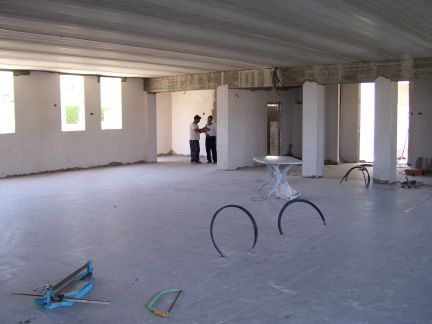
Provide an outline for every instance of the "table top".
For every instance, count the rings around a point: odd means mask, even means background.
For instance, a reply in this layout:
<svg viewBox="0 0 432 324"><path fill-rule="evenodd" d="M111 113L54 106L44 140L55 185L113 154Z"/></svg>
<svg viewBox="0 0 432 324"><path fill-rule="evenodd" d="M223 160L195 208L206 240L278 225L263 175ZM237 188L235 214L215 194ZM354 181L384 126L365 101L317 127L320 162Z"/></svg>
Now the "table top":
<svg viewBox="0 0 432 324"><path fill-rule="evenodd" d="M292 157L286 156L273 156L267 155L269 156L265 156L253 157L253 160L258 163L264 164L277 165L301 165L302 161L298 159Z"/></svg>

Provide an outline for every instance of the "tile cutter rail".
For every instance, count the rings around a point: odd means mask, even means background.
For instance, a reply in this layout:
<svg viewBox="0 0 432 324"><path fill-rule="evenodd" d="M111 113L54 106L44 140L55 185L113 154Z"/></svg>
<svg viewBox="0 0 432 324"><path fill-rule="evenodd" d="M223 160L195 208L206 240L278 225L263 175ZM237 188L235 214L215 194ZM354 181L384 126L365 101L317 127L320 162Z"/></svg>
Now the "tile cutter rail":
<svg viewBox="0 0 432 324"><path fill-rule="evenodd" d="M36 294L24 293L12 293L13 295L17 295L35 297L35 303L41 305L46 309L53 309L57 307L68 307L73 305L76 303L109 304L109 301L95 300L86 299L80 298L87 294L93 287L93 261L88 261L88 262L66 277L54 285L49 284L43 285L35 289Z"/></svg>

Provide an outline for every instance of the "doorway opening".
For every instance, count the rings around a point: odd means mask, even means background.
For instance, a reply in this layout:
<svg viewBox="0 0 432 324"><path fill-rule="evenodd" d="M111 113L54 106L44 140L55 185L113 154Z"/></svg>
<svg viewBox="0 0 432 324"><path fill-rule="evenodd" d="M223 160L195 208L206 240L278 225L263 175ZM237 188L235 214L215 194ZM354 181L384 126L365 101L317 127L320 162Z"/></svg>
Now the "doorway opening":
<svg viewBox="0 0 432 324"><path fill-rule="evenodd" d="M374 131L375 97L375 83L361 83L360 88L360 136L359 161L374 162ZM408 157L408 139L409 117L409 81L399 81L398 84L397 122L397 160L399 164L406 164Z"/></svg>
<svg viewBox="0 0 432 324"><path fill-rule="evenodd" d="M375 117L374 119L375 107L375 83L361 83L360 88L360 148L359 157L360 161L373 162L374 158L374 125Z"/></svg>
<svg viewBox="0 0 432 324"><path fill-rule="evenodd" d="M398 104L397 127L397 158L398 164L406 165L408 160L409 126L409 81L399 81L398 84Z"/></svg>
<svg viewBox="0 0 432 324"><path fill-rule="evenodd" d="M281 155L281 104L278 100L278 102L268 102L267 105L267 154L270 155L277 156Z"/></svg>

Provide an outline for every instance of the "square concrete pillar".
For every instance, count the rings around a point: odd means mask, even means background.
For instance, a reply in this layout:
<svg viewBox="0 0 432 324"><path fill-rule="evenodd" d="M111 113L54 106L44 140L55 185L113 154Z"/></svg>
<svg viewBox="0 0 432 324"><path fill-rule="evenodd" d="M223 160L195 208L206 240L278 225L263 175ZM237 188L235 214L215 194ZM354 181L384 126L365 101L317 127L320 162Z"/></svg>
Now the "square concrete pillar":
<svg viewBox="0 0 432 324"><path fill-rule="evenodd" d="M217 98L217 147L218 159L217 168L224 170L234 170L241 167L254 165L253 157L266 155L267 143L267 103L271 98L269 92L261 90L253 91L249 90L229 89L227 85L218 87L216 92Z"/></svg>
<svg viewBox="0 0 432 324"><path fill-rule="evenodd" d="M375 121L374 152L374 161L373 180L377 183L395 183L397 174L396 170L397 160L396 154L397 144L397 83L382 77L378 77L375 82Z"/></svg>
<svg viewBox="0 0 432 324"><path fill-rule="evenodd" d="M144 161L149 162L157 162L157 132L156 127L157 123L156 112L156 94L144 93L143 97L144 99L144 147Z"/></svg>
<svg viewBox="0 0 432 324"><path fill-rule="evenodd" d="M313 82L306 82L303 86L303 134L302 157L303 161L302 174L305 177L319 177L323 176L324 170L324 136L325 118L324 114L325 108L325 87Z"/></svg>
<svg viewBox="0 0 432 324"><path fill-rule="evenodd" d="M342 162L355 163L359 161L359 152L360 138L359 134L360 122L360 84L342 84L340 88L341 93L340 98L340 142L340 158Z"/></svg>
<svg viewBox="0 0 432 324"><path fill-rule="evenodd" d="M324 157L326 161L331 164L339 164L339 149L340 113L340 86L337 84L333 84L331 85L326 85L325 88L325 152Z"/></svg>
<svg viewBox="0 0 432 324"><path fill-rule="evenodd" d="M171 92L156 93L156 108L157 130L157 154L169 154L173 151L172 138L172 120L173 122L172 113L172 96Z"/></svg>
<svg viewBox="0 0 432 324"><path fill-rule="evenodd" d="M229 90L227 85L217 87L216 93L217 103L217 154L218 156L217 169L225 170L229 169L229 128L228 94Z"/></svg>

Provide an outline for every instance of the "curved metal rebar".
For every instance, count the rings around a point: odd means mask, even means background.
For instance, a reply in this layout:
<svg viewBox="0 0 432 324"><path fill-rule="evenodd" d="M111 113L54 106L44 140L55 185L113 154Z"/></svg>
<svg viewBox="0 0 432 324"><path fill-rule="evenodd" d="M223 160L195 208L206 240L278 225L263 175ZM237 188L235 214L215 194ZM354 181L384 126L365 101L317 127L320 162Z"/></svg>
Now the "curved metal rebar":
<svg viewBox="0 0 432 324"><path fill-rule="evenodd" d="M362 170L363 178L364 176L365 187L368 188L370 184L370 175L366 167L371 167L374 165L372 164L367 163L363 164L360 164L353 167L348 170L345 175L341 178L340 182L341 184L343 180L347 181L348 179L348 177L352 170L359 169L361 172ZM365 171L367 175L367 180L364 173Z"/></svg>
<svg viewBox="0 0 432 324"><path fill-rule="evenodd" d="M326 226L326 221L323 214L317 206L311 202L305 199L300 198L296 198L287 202L282 208L279 214L278 221L278 226L279 232L282 236L283 234L283 233L281 225L281 218L284 212L287 207L294 203L301 202L308 204L314 208L319 214L322 220L324 226L325 224Z"/></svg>
<svg viewBox="0 0 432 324"><path fill-rule="evenodd" d="M257 242L258 234L258 230L257 225L254 218L250 212L243 207L238 205L230 204L232 205L227 205L222 207L216 211L212 218L210 226L210 233L212 241L213 244L215 248L222 257L224 257L224 255L217 245L214 239L213 232L214 220L215 222L216 217L223 209L233 207L233 208L237 208L245 212L251 221L254 229L254 241L252 246L250 250L252 250L255 246Z"/></svg>
<svg viewBox="0 0 432 324"><path fill-rule="evenodd" d="M367 182L365 172L366 169L362 167L359 168L359 169L362 173L364 180L365 186L367 189Z"/></svg>
<svg viewBox="0 0 432 324"><path fill-rule="evenodd" d="M363 166L362 169L362 171L365 171L367 175L367 182L365 182L366 189L367 188L368 188L370 184L370 175L366 167Z"/></svg>

